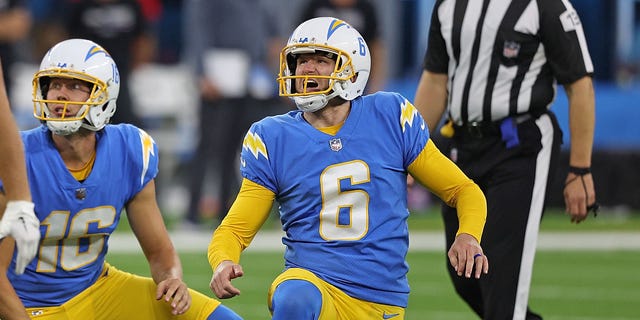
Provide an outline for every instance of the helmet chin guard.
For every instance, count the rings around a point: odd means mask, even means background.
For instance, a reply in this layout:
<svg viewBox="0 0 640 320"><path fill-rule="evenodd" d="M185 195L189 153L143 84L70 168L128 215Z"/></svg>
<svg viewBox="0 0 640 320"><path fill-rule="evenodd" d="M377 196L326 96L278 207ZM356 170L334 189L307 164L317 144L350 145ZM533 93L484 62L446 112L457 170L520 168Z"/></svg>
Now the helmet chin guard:
<svg viewBox="0 0 640 320"><path fill-rule="evenodd" d="M84 122L81 120L68 121L64 121L48 120L46 123L47 127L54 133L58 135L65 136L69 135L78 131Z"/></svg>
<svg viewBox="0 0 640 320"><path fill-rule="evenodd" d="M279 95L292 98L300 110L307 112L313 112L324 108L331 99L338 97L348 101L362 95L369 77L371 60L368 46L358 31L342 20L330 17L320 17L305 21L294 30L280 56L280 71L277 79L279 86ZM325 52L336 56L336 66L331 76L322 76L296 75L296 56L305 53ZM329 86L326 90L320 91L307 92L306 85L309 78L319 78L329 78ZM295 88L295 79L304 79L305 85L301 88Z"/></svg>
<svg viewBox="0 0 640 320"><path fill-rule="evenodd" d="M93 131L101 130L109 121L116 109L116 100L119 92L120 78L116 64L106 50L94 42L83 39L69 39L61 42L52 47L45 55L40 65L39 71L35 74L32 83L33 89L32 93L34 108L34 117L46 123L48 128L55 134L64 135L69 135L83 128ZM89 98L85 101L79 101L47 100L47 94L50 78L76 79L86 82L92 87ZM58 117L49 109L48 104L63 104L65 109L70 105L78 105L82 106L76 115Z"/></svg>
<svg viewBox="0 0 640 320"><path fill-rule="evenodd" d="M327 95L321 94L305 97L293 97L294 102L299 109L306 112L314 112L319 110L323 108L327 105L329 99Z"/></svg>

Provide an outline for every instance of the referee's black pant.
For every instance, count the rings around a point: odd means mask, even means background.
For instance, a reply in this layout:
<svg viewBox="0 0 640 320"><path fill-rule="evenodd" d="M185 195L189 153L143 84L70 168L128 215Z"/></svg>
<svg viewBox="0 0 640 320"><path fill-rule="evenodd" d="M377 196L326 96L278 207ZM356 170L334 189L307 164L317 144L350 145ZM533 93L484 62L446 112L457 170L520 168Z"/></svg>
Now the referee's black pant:
<svg viewBox="0 0 640 320"><path fill-rule="evenodd" d="M542 319L528 308L529 291L540 222L544 208L546 195L556 168L562 140L562 134L555 116L550 112L537 117L531 117L516 125L518 140L510 139L516 144L508 147L504 135L498 124L488 127L458 127L444 152L472 179L481 187L487 200L488 212L481 244L490 264L490 272L478 280L459 277L447 262L449 274L457 292L472 309L483 319L489 320L526 319ZM445 226L447 249L452 245L458 228L458 221L455 209L444 205L442 212Z"/></svg>

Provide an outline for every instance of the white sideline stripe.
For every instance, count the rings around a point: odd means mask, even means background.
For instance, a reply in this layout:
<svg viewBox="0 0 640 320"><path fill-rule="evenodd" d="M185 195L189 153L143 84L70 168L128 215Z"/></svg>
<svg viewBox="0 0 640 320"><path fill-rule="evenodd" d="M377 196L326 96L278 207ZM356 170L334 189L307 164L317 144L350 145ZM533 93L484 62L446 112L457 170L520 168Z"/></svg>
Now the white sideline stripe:
<svg viewBox="0 0 640 320"><path fill-rule="evenodd" d="M617 250L640 250L640 232L573 232L569 233L557 232L541 232L538 238L537 250L553 251L572 250L600 250L604 251ZM210 232L171 232L170 235L178 252L206 252L211 236ZM410 251L445 251L444 236L442 232L410 232ZM281 251L285 249L281 241L283 233L275 231L259 232L249 247L246 251ZM142 252L137 241L131 233L116 233L111 236L109 243L110 252L122 253L133 252Z"/></svg>

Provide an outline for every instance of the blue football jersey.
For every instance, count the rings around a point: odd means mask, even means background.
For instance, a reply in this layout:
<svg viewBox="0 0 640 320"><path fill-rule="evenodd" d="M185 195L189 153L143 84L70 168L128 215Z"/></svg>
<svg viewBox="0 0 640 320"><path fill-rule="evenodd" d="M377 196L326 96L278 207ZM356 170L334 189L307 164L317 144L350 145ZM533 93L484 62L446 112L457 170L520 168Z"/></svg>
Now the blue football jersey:
<svg viewBox="0 0 640 320"><path fill-rule="evenodd" d="M154 141L146 132L131 125L108 125L97 133L97 147L95 161L92 171L85 181L79 182L72 176L55 147L46 125L22 133L26 157L28 175L36 214L41 222L41 245L35 258L27 267L25 273L19 276L13 272L15 259L12 263L8 276L16 291L26 307L55 306L62 304L93 284L100 275L108 248L109 237L119 223L122 209L158 173L158 150Z"/></svg>
<svg viewBox="0 0 640 320"><path fill-rule="evenodd" d="M424 121L412 104L399 94L382 92L353 99L350 114L335 136L326 134L312 127L298 110L282 115L266 118L252 125L244 140L241 156L241 172L244 177L273 191L279 204L280 217L286 236L282 239L286 247L285 266L307 269L354 297L379 303L402 306L407 306L409 288L407 278L408 266L405 260L408 248L407 168L425 147L430 135Z"/></svg>

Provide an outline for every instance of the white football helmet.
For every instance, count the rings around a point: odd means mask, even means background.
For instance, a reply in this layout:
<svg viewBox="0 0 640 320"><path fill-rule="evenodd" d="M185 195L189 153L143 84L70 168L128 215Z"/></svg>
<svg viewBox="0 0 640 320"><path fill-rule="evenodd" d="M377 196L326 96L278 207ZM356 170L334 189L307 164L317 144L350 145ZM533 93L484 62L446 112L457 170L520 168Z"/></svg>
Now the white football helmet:
<svg viewBox="0 0 640 320"><path fill-rule="evenodd" d="M277 79L279 86L279 95L292 98L300 110L311 112L319 110L325 106L329 100L335 97L340 97L346 100L352 100L362 95L370 73L371 58L368 46L358 31L344 21L330 17L320 17L305 21L296 28L290 37L286 46L280 54L280 71ZM316 75L295 75L296 63L296 55L316 52L316 50L337 55L335 71L329 77L329 89L319 92L306 92L307 82L310 77L320 78ZM298 77L304 79L303 88L295 88L295 81Z"/></svg>
<svg viewBox="0 0 640 320"><path fill-rule="evenodd" d="M39 70L34 76L32 83L33 89L34 117L45 122L51 131L60 135L66 135L76 132L82 127L94 131L100 130L105 126L116 111L116 101L120 86L120 77L116 64L106 50L99 45L91 41L83 39L69 39L61 42L52 47L43 58ZM89 98L83 102L78 102L51 100L47 100L47 91L51 77L58 78L78 79L93 85ZM79 112L74 116L55 117L46 105L50 103L63 104L65 109L71 104L81 105Z"/></svg>

